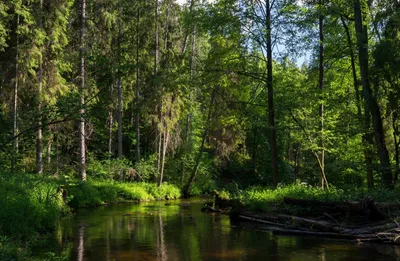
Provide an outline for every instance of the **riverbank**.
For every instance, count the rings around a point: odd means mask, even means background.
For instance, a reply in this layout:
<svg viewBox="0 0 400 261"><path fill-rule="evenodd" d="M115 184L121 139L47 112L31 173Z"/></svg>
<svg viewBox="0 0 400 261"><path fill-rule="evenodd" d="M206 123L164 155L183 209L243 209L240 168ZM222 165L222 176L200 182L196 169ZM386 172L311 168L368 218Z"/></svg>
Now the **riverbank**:
<svg viewBox="0 0 400 261"><path fill-rule="evenodd" d="M260 228L271 231L275 234L279 234L328 237L349 239L359 242L369 242L391 244L400 244L400 227L398 223L400 214L399 191L376 190L372 191L354 189L349 191L334 189L327 191L312 187L298 184L273 189L255 188L235 194L224 191L218 194L217 201L222 202L221 206L230 202L234 204L239 198L243 204L238 208L232 208L231 219L258 223Z"/></svg>
<svg viewBox="0 0 400 261"><path fill-rule="evenodd" d="M84 207L91 207L109 204L144 201L175 199L181 197L180 188L166 183L159 187L155 184L145 183L121 183L109 181L90 181L84 182L68 181L58 178L24 174L17 174L0 176L0 204L1 208L0 215L0 260L29 260L31 246L38 244L54 232L61 218L68 217L73 209Z"/></svg>
<svg viewBox="0 0 400 261"><path fill-rule="evenodd" d="M2 209L0 213L0 260L29 260L31 255L30 249L33 245L37 245L54 232L60 219L72 215L74 209L129 202L138 202L181 198L180 190L177 186L165 183L160 188L156 184L146 183L122 183L110 181L92 181L82 182L60 178L21 174L14 175L0 176L0 205ZM397 190L391 191L380 190L370 191L360 189L344 190L332 188L329 191L301 184L280 186L275 189L255 187L244 190L228 188L217 191L216 203L220 204L222 208L227 206L238 211L250 221L260 222L262 228L266 228L267 222L274 222L276 226L269 224L268 228L276 233L282 233L287 232L294 227L300 227L302 231L316 232L315 225L300 219L293 223L293 219L300 218L320 219L318 221L334 223L315 223L327 227L335 227L338 223L343 224L345 215L335 216L330 206L324 206L313 204L317 201L324 202L345 202L360 201L367 198L372 199L376 202L396 202L400 195ZM305 205L287 204L286 198L309 200L312 204ZM393 219L398 216L399 212L391 209L388 218Z"/></svg>

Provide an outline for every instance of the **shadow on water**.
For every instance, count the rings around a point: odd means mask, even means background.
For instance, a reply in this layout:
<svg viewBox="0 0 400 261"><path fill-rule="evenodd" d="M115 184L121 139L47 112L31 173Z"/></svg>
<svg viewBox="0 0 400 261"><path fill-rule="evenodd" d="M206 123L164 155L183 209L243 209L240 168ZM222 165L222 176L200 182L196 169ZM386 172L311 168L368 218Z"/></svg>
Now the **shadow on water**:
<svg viewBox="0 0 400 261"><path fill-rule="evenodd" d="M246 223L238 223L232 224L228 216L216 214L205 214L201 212L202 202L194 201L173 201L167 204L160 202L126 205L107 206L96 208L79 210L74 218L64 221L61 225L53 244L48 244L45 248L37 249L38 255L48 252L54 252L63 256L69 256L71 260L85 261L138 260L148 261L157 260L165 261L184 260L267 260L278 261L316 260L320 261L331 260L351 261L356 260L400 260L400 248L388 246L362 245L356 244L346 241L339 241L310 237L275 236L268 232L259 230L256 226Z"/></svg>

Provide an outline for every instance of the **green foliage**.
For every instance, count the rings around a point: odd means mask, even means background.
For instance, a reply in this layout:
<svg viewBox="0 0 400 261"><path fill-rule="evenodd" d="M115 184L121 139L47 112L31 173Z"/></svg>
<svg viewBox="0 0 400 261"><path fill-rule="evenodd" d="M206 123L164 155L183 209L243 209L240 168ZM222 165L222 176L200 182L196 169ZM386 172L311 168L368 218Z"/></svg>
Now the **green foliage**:
<svg viewBox="0 0 400 261"><path fill-rule="evenodd" d="M142 181L148 181L153 177L157 176L157 169L155 163L156 159L156 155L152 154L149 158L145 159L141 159L141 161L135 163L134 168Z"/></svg>
<svg viewBox="0 0 400 261"><path fill-rule="evenodd" d="M41 233L50 232L55 229L57 223L60 217L68 210L64 204L61 194L58 190L58 183L54 180L42 177L23 174L11 175L0 175L0 205L2 209L0 213L0 235L12 236L17 239L26 239Z"/></svg>
<svg viewBox="0 0 400 261"><path fill-rule="evenodd" d="M160 188L156 184L148 183L119 183L111 181L89 181L85 182L80 182L77 184L69 186L69 192L71 199L69 204L73 207L81 207L98 206L103 204L133 201L143 201L167 199L175 199L180 197L180 190L176 186L165 183Z"/></svg>
<svg viewBox="0 0 400 261"><path fill-rule="evenodd" d="M122 158L124 159L116 159L98 160L94 157L90 157L88 161L87 170L88 177L94 180L111 180L113 179L118 180L121 172L122 172L124 176L128 169L132 167L131 163L128 159Z"/></svg>
<svg viewBox="0 0 400 261"><path fill-rule="evenodd" d="M367 197L373 198L376 202L391 202L396 201L400 194L400 190L391 191L383 189L372 190L367 190L364 188L353 188L346 190L333 187L328 190L323 190L319 187L315 187L298 182L295 184L282 186L278 186L276 189L257 187L250 188L235 196L228 192L228 197L239 199L250 209L260 211L268 211L275 208L279 209L279 206L282 206L284 197L294 198L341 202L346 201L357 201Z"/></svg>
<svg viewBox="0 0 400 261"><path fill-rule="evenodd" d="M55 229L61 217L69 214L69 209L63 201L61 192L59 192L59 182L55 179L23 173L14 174L6 173L0 174L0 204L1 208L0 215L0 260L24 260L29 258L31 254L29 249L42 235L52 233Z"/></svg>

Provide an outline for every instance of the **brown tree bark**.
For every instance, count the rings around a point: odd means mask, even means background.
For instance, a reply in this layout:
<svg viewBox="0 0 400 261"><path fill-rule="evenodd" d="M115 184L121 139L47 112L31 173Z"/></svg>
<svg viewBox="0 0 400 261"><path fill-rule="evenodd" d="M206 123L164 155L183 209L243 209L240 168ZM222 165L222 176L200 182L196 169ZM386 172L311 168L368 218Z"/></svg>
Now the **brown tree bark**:
<svg viewBox="0 0 400 261"><path fill-rule="evenodd" d="M373 157L371 153L370 147L374 146L373 137L370 132L370 115L367 106L364 106L364 121L362 114L360 93L359 86L359 82L357 74L355 57L354 50L354 46L353 42L351 38L350 31L345 21L343 16L340 17L345 30L349 49L349 53L351 60L351 64L353 80L356 98L357 114L361 124L364 128L365 132L362 138L363 143L368 143L364 145L364 153L366 166L367 176L367 185L370 190L374 187L372 164Z"/></svg>
<svg viewBox="0 0 400 261"><path fill-rule="evenodd" d="M109 130L108 137L108 155L110 160L113 155L113 148L112 150L113 144L113 129L114 121L113 112L113 108L112 104L110 104L108 114L109 112L108 119L108 126ZM114 88L113 84L115 83L112 83L110 87L110 97L113 97Z"/></svg>
<svg viewBox="0 0 400 261"><path fill-rule="evenodd" d="M157 173L159 176L160 172L161 161L162 141L162 134L158 125L162 122L162 107L163 109L162 98L159 105L158 103L156 106L156 111L158 118L158 122L156 122L155 134L156 138L156 143L155 141L156 149L155 149L157 156L156 165L157 169ZM154 45L154 76L156 77L158 73L159 53L159 24L158 0L155 0L155 24ZM157 181L157 177L155 177L155 181Z"/></svg>
<svg viewBox="0 0 400 261"><path fill-rule="evenodd" d="M361 1L365 6L364 0L355 0L354 5L355 26L357 39L357 44L359 55L359 61L361 77L361 81L363 88L363 93L365 101L369 111L371 114L375 137L375 141L377 146L380 162L383 185L389 189L393 189L393 179L389 155L386 145L382 119L380 109L376 99L373 94L370 84L369 77L368 34L367 25L364 23L366 15L362 8Z"/></svg>

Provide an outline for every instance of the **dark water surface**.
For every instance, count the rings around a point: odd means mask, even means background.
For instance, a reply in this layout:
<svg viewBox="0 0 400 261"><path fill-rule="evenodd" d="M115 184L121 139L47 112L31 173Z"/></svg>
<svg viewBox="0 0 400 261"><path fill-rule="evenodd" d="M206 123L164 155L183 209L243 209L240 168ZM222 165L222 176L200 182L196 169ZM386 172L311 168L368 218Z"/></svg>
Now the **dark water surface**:
<svg viewBox="0 0 400 261"><path fill-rule="evenodd" d="M47 245L45 249L38 249L42 253L50 251L60 254L70 256L70 260L88 261L115 260L144 261L159 260L165 261L184 260L270 260L295 261L306 260L341 260L345 261L370 260L400 260L400 249L389 246L362 244L311 237L274 236L269 232L257 230L254 226L244 223L231 223L229 216L214 214L204 214L200 210L204 203L195 200L187 201L171 201L166 204L162 202L109 206L79 210L74 218L64 221L52 244Z"/></svg>

